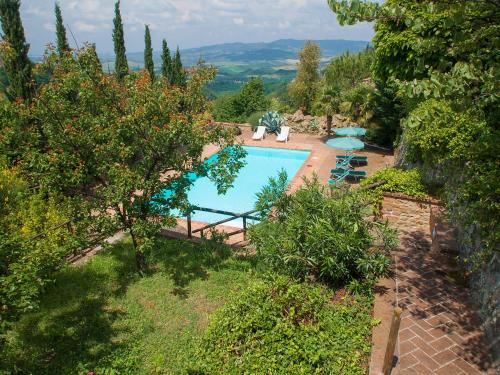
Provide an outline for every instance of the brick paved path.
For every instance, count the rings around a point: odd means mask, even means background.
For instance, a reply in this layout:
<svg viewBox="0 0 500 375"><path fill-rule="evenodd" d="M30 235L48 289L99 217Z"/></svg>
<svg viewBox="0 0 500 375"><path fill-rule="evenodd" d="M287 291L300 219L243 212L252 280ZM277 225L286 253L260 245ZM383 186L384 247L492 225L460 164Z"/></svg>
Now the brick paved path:
<svg viewBox="0 0 500 375"><path fill-rule="evenodd" d="M450 277L454 270L450 261L453 257L441 250L431 250L431 241L429 221L431 207L414 202L390 198L385 198L383 214L399 229L400 247L395 253L396 294L399 305L404 309L396 353L398 360L392 374L494 374L493 370L487 371L490 361L482 339L482 334L478 329L480 322L468 301L468 289L455 284Z"/></svg>

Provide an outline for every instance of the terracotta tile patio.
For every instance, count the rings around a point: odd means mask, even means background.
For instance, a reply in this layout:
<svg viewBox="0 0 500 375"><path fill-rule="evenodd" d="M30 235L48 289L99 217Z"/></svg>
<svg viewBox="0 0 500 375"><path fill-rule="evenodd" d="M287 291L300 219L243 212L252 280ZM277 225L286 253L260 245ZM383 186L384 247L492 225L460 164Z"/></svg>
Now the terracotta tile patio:
<svg viewBox="0 0 500 375"><path fill-rule="evenodd" d="M431 249L430 220L430 205L392 198L385 198L383 214L399 232L400 246L394 254L394 286L391 309L397 304L404 309L395 356L398 360L391 374L494 374L493 370L489 370L491 363L487 348L483 340L483 335L479 328L481 323L474 311L474 307L469 301L467 287L456 285L451 278L453 267L450 254L442 251ZM371 373L380 375L380 365L373 365L373 355ZM378 335L387 335L387 332L379 332Z"/></svg>
<svg viewBox="0 0 500 375"><path fill-rule="evenodd" d="M301 185L303 175L311 178L314 172L317 174L321 182L326 184L330 177L330 170L335 167L335 156L345 153L343 151L334 149L324 144L328 138L322 137L318 135L291 133L289 142L276 142L276 135L269 135L262 141L253 141L251 127L241 126L242 134L238 139L248 146L311 150L311 154L290 184L292 191ZM366 171L369 176L378 170L394 164L394 158L392 153L370 149L355 152L356 155L368 156L369 160L368 165L355 168Z"/></svg>

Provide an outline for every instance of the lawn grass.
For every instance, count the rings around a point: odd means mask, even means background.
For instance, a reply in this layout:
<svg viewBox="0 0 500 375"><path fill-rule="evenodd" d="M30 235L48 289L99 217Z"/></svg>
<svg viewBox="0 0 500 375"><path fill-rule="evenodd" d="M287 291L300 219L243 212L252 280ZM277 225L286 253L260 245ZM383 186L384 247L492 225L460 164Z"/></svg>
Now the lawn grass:
<svg viewBox="0 0 500 375"><path fill-rule="evenodd" d="M173 374L184 373L192 360L196 343L207 325L209 314L224 303L228 292L242 288L255 278L254 265L251 258L238 258L221 249L215 250L181 241L162 240L154 255L148 258L152 269L146 277L138 277L135 271L134 258L130 242L125 241L96 256L88 263L80 267L67 267L58 274L54 284L45 294L40 311L24 317L8 335L2 355L0 368L8 373L17 368L18 373L49 374L86 374L88 370L103 373L105 368L113 368L121 374Z"/></svg>
<svg viewBox="0 0 500 375"><path fill-rule="evenodd" d="M98 375L131 374L195 374L200 367L198 349L214 332L213 312L227 302L238 303L263 279L253 256L235 256L229 249L208 244L202 245L175 240L162 239L152 255L148 256L149 272L144 278L137 275L131 243L127 240L115 245L95 256L87 264L77 267L66 267L59 272L53 285L45 294L39 311L24 316L7 335L5 344L0 353L0 374L85 374L92 370ZM352 299L341 301L333 297L335 291L323 285L325 299L333 302L329 305L331 320L319 320L318 326L294 328L301 334L314 333L305 352L299 348L303 345L299 334L284 338L276 334L276 327L264 334L255 336L253 329L247 336L249 352L245 354L245 359L252 358L260 350L266 351L266 341L258 341L267 335L276 339L272 347L280 353L291 353L291 344L296 349L292 358L310 361L308 353L311 346L328 355L322 368L326 369L339 363L357 374L365 373L370 350L371 314L371 302L353 306ZM256 321L252 323L272 327L276 319L284 319L279 328L290 318L270 316L268 321ZM261 302L252 304L252 311L260 312ZM211 331L206 335L209 318L213 321ZM283 368L275 373L287 373L287 368ZM239 314L233 322L238 326ZM280 361L280 355L272 358ZM275 311L281 311L278 304Z"/></svg>

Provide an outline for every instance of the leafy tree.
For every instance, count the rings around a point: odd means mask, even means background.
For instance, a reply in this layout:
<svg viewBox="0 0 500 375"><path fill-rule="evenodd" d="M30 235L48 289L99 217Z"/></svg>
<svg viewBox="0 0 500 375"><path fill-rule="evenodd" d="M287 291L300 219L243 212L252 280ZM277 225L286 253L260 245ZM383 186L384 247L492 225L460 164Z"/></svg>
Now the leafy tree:
<svg viewBox="0 0 500 375"><path fill-rule="evenodd" d="M321 53L319 45L309 40L299 54L300 60L297 67L297 74L293 82L288 85L289 94L296 106L303 109L305 113L309 113L312 108L313 102L315 98L319 79L319 68Z"/></svg>
<svg viewBox="0 0 500 375"><path fill-rule="evenodd" d="M120 0L115 3L115 16L113 21L114 25L113 32L113 38L115 57L115 73L116 77L120 80L128 74L129 70L128 64L126 56L126 51L124 37L123 25L120 10Z"/></svg>
<svg viewBox="0 0 500 375"><path fill-rule="evenodd" d="M352 54L346 53L340 56L333 58L330 63L326 66L322 74L319 93L315 106L315 113L324 114L327 116L327 133L330 134L333 114L341 112L341 105L344 100L346 91L350 90L371 77L371 66L374 54L372 48L367 48L366 50L357 54Z"/></svg>
<svg viewBox="0 0 500 375"><path fill-rule="evenodd" d="M216 121L227 122L239 122L241 118L236 112L234 103L236 95L234 94L222 94L215 100L212 103L211 113Z"/></svg>
<svg viewBox="0 0 500 375"><path fill-rule="evenodd" d="M60 6L56 1L55 6L56 28L57 49L60 56L71 49L70 48L67 38L62 16Z"/></svg>
<svg viewBox="0 0 500 375"><path fill-rule="evenodd" d="M243 85L241 89L238 93L231 95L225 95L220 97L215 101L212 113L217 121L244 122L253 114L257 112L262 112L266 111L270 104L264 92L264 84L261 78L253 77Z"/></svg>
<svg viewBox="0 0 500 375"><path fill-rule="evenodd" d="M236 97L234 103L236 113L245 119L253 113L266 110L269 104L264 91L264 83L260 77L253 77L245 83Z"/></svg>
<svg viewBox="0 0 500 375"><path fill-rule="evenodd" d="M172 84L174 85L183 87L186 83L186 75L182 64L180 51L178 46L172 64Z"/></svg>
<svg viewBox="0 0 500 375"><path fill-rule="evenodd" d="M203 91L204 83L214 77L215 69L202 67L193 70L192 78L183 90L170 90L162 80L153 83L145 71L122 82L103 73L92 49L88 48L79 53L77 59L67 56L55 67L53 77L34 99L31 107L16 103L11 104L21 122L27 139L35 138L34 142L26 141L30 151L19 156L18 166L29 181L35 181L41 191L53 192L78 199L80 206L79 211L94 228L106 228L112 230L127 230L131 234L136 254L137 267L141 270L145 268L144 253L151 249L161 226L171 223L170 209L185 208L187 204L186 191L192 183L187 172L193 172L200 176L209 176L222 192L228 187L242 164L240 159L244 151L239 147L225 148L233 144L234 136L230 129L222 129L210 125L210 118L205 112L207 107ZM210 143L221 145L222 149L219 159L210 165L202 161L203 146ZM35 125L41 126L47 137L46 144L38 144L32 130Z"/></svg>
<svg viewBox="0 0 500 375"><path fill-rule="evenodd" d="M9 86L7 92L8 96L12 99L19 98L30 100L33 92L34 86L32 74L32 64L28 56L29 46L26 42L19 9L20 5L20 0L0 0L0 17L3 33L3 42L0 53L3 60L5 68L9 81Z"/></svg>
<svg viewBox="0 0 500 375"><path fill-rule="evenodd" d="M400 114L403 129L398 160L400 166L417 166L430 183L443 187L443 197L448 206L454 224L461 228L459 235L463 263L469 272L481 267L485 274L478 276L472 272L471 283L475 284L476 297L493 319L496 313L488 304L492 297L491 289L484 287L484 281L498 273L498 256L500 203L498 179L490 177L498 175L499 151L498 119L500 115L498 56L500 14L498 10L500 3L496 0L467 1L463 0L444 1L388 0L382 4L369 2L328 0L340 23L352 24L358 21L376 20L374 43L375 47L374 78L384 87L395 93L404 106Z"/></svg>
<svg viewBox="0 0 500 375"><path fill-rule="evenodd" d="M152 82L155 78L154 68L153 55L153 51L151 43L151 36L150 32L149 27L147 24L145 27L145 41L144 60L145 68L147 72L148 72Z"/></svg>
<svg viewBox="0 0 500 375"><path fill-rule="evenodd" d="M173 65L172 60L167 42L164 38L163 40L162 45L162 74L169 83L172 83L172 78L173 74L172 73Z"/></svg>

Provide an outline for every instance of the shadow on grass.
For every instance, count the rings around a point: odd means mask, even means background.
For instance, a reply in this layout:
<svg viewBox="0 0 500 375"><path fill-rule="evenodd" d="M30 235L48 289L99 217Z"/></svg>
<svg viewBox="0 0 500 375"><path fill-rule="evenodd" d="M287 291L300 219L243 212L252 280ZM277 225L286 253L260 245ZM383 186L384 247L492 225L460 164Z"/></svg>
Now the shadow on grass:
<svg viewBox="0 0 500 375"><path fill-rule="evenodd" d="M244 262L236 264L228 264L227 260L232 256L234 250L227 246L208 241L201 244L196 244L186 241L160 240L158 248L154 255L151 257L153 262L167 274L172 280L174 284L173 294L186 299L189 295L187 286L192 282L196 280L207 280L210 270L215 270L217 271L231 267L242 267ZM241 257L249 264L254 265L256 261L253 257Z"/></svg>
<svg viewBox="0 0 500 375"><path fill-rule="evenodd" d="M120 350L126 350L123 344L111 341L120 331L112 324L125 313L117 309L111 309L108 304L109 298L123 293L136 276L131 248L127 243L114 245L110 253L102 254L83 267L68 267L60 271L54 283L42 297L40 311L25 315L8 337L0 367L12 373L57 374L83 373L98 366L107 366L103 359Z"/></svg>
<svg viewBox="0 0 500 375"><path fill-rule="evenodd" d="M49 287L43 296L39 311L25 315L8 335L6 344L0 353L0 373L35 374L82 374L104 368L113 368L121 373L138 373L134 366L141 360L140 343L135 336L133 324L129 324L126 310L121 308L121 298L132 284L141 279L136 270L134 254L130 243L126 241L114 245L108 250L96 256L88 263L79 267L67 267L59 272L53 285ZM149 274L161 272L172 279L174 286L173 293L181 298L187 298L189 284L197 280L206 280L211 272L228 269L245 270L253 267L255 260L251 257L238 258L232 255L233 250L224 246L207 243L201 245L182 241L160 239L155 250L147 259L150 266Z"/></svg>

